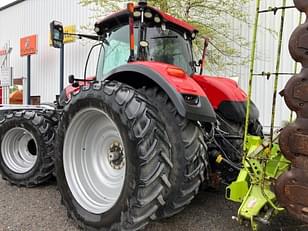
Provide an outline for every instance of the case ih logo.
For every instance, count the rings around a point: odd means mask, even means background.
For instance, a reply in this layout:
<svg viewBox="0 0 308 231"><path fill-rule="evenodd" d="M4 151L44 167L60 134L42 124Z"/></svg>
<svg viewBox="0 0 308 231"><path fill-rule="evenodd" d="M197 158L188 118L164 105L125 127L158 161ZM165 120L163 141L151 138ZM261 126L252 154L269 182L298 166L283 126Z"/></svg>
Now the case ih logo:
<svg viewBox="0 0 308 231"><path fill-rule="evenodd" d="M24 37L20 39L20 54L21 56L25 56L32 55L37 53L37 35L32 35L30 36Z"/></svg>

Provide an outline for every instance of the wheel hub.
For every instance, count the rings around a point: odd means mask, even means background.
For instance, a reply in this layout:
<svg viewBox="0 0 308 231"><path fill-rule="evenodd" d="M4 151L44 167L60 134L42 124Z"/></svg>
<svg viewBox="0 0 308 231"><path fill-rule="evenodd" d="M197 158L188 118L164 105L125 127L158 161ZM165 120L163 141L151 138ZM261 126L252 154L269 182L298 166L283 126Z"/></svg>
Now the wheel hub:
<svg viewBox="0 0 308 231"><path fill-rule="evenodd" d="M95 108L86 108L77 113L72 120L67 130L64 141L63 156L63 165L67 182L72 193L77 202L86 210L94 214L99 214L107 212L116 204L124 186L126 169L125 158L125 150L119 129L112 119L102 110Z"/></svg>
<svg viewBox="0 0 308 231"><path fill-rule="evenodd" d="M112 168L118 170L122 169L124 167L125 163L125 159L122 145L118 142L117 143L116 141L112 143L109 149L108 158L109 163Z"/></svg>

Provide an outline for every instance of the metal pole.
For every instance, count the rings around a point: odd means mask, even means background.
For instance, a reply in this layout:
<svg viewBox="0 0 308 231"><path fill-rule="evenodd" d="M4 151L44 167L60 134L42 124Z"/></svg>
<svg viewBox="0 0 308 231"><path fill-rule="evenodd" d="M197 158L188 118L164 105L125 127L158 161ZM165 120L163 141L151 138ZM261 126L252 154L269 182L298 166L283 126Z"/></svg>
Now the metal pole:
<svg viewBox="0 0 308 231"><path fill-rule="evenodd" d="M64 45L63 43L60 49L60 95L62 91L63 91L64 87Z"/></svg>
<svg viewBox="0 0 308 231"><path fill-rule="evenodd" d="M284 8L282 8L281 19L279 35L278 48L277 53L276 68L276 72L274 82L274 88L272 106L272 113L271 124L270 133L271 145L273 141L274 126L275 124L276 107L276 104L277 92L279 75L281 59L282 43L283 34L284 26L284 22L286 9ZM286 5L286 0L283 0L283 7L287 6Z"/></svg>
<svg viewBox="0 0 308 231"><path fill-rule="evenodd" d="M248 87L248 93L246 109L245 129L244 130L244 141L243 148L245 154L248 131L249 122L250 110L251 101L252 89L252 85L254 70L255 58L256 50L257 30L259 21L259 17L260 1L262 0L257 0L256 5L256 14L254 23L253 36L251 52L250 69L250 73ZM243 161L245 161L245 157L244 155Z"/></svg>
<svg viewBox="0 0 308 231"><path fill-rule="evenodd" d="M30 105L31 103L31 55L28 55L27 58L27 104Z"/></svg>

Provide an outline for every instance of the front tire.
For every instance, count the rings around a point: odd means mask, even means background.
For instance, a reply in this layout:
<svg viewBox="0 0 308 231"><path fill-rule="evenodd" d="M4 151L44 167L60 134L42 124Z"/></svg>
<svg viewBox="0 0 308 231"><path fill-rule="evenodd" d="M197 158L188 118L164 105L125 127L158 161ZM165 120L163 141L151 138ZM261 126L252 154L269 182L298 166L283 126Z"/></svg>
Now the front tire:
<svg viewBox="0 0 308 231"><path fill-rule="evenodd" d="M134 89L116 82L105 82L83 87L77 95L73 95L71 100L64 108L63 116L60 122L58 130L56 164L56 170L59 190L64 204L68 210L68 215L75 219L80 227L87 230L137 230L145 226L153 215L165 202L165 195L170 184L169 179L169 172L172 167L168 142L161 123L156 116L156 110L142 97Z"/></svg>

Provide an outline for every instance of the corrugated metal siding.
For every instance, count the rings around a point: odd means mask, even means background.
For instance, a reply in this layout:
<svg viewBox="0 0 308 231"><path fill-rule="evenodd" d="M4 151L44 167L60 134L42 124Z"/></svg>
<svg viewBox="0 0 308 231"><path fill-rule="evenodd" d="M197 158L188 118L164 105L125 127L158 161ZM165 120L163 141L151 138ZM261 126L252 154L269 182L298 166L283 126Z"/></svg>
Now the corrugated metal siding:
<svg viewBox="0 0 308 231"><path fill-rule="evenodd" d="M280 24L281 9L279 10L275 16L272 12L260 14L257 44L257 55L254 73L269 72L274 73L275 71L278 43L278 35ZM260 120L265 127L265 131L269 131L270 122L271 120L272 100L274 80L274 75L268 80L264 77L258 77L254 77L253 85L252 98L260 110ZM293 9L287 9L286 14L284 28L283 44L281 58L281 64L280 73L294 73L294 62L289 55L288 46L289 39L293 31L298 24L299 20L299 14L297 10ZM247 65L239 66L234 65L230 70L226 70L220 74L228 76L239 76L239 85L247 91L248 86L249 72L249 62ZM283 98L279 96L277 98L277 105L275 126L280 127L282 121L289 120L290 112L285 105ZM230 19L230 25L234 30L238 32L251 43L253 27L239 22L233 19ZM277 7L282 6L282 0L261 0L261 10L267 9L270 7ZM243 6L243 10L250 11L249 21L254 22L256 1L252 1L249 5ZM278 91L281 91L284 87L286 83L291 76L280 76L279 79ZM235 47L236 49L240 49L242 57L250 57L250 49L243 47ZM292 0L287 0L287 6L291 6L294 5ZM236 62L237 58L233 58L233 61ZM299 64L298 69L301 68Z"/></svg>
<svg viewBox="0 0 308 231"><path fill-rule="evenodd" d="M13 48L11 59L11 64L14 68L14 77L25 77L27 72L26 67L26 57L22 58L19 55L19 39L21 37L33 34L38 34L38 54L31 57L31 95L41 95L41 101L50 101L54 100L59 88L59 50L48 46L48 39L49 23L53 20L63 21L64 25L74 24L79 28L89 23L91 14L90 8L80 6L78 0L28 0L0 12L0 46L3 46L8 40ZM84 41L78 41L73 44L67 44L65 47L65 82L69 74L73 74L77 77L83 76L84 65L90 46L90 42ZM96 63L90 62L88 74L91 75L95 74L95 67Z"/></svg>
<svg viewBox="0 0 308 231"><path fill-rule="evenodd" d="M274 73L276 63L278 40L277 38L280 25L281 10L277 12L276 16L272 13L260 14L260 27L258 31L257 54L257 59L255 65L255 73L261 73L262 71ZM273 75L270 80L266 80L266 77L254 77L253 86L253 95L252 97L260 110L261 114L260 120L267 130L270 125L272 104L272 100L274 77ZM281 65L280 72L287 73L293 73L294 69L294 62L289 55L288 46L289 39L292 32L298 24L299 14L297 10L293 9L287 9L286 13L281 60ZM275 126L281 126L281 122L289 119L290 112L286 106L282 97L278 96L277 99L277 113L275 118L276 120ZM249 73L249 66L245 67L241 67L241 72L240 85L245 89L247 89ZM266 9L269 7L282 6L282 0L267 0L265 1L261 1L261 9ZM278 91L281 91L284 87L286 83L291 76L280 76L279 79ZM250 35L252 32L252 27L248 27L244 25L243 35L250 39ZM251 17L251 21L253 20L255 13L255 4L253 1L250 7ZM287 0L287 6L290 6L294 5L292 0ZM270 32L268 28L277 32L276 35Z"/></svg>
<svg viewBox="0 0 308 231"><path fill-rule="evenodd" d="M52 48L48 46L48 38L49 22L55 19L61 21L65 24L76 24L77 28L83 25L93 25L93 19L89 19L95 13L88 7L83 7L79 5L79 0L26 0L26 1L0 12L0 46L9 40L13 49L11 63L14 68L14 76L19 77L26 76L26 58L19 57L19 38L26 35L35 34L39 34L38 55L32 56L32 95L41 95L41 101L49 101L53 100L58 92L59 86L59 50ZM263 71L275 72L275 67L277 44L277 37L264 28L270 28L278 32L280 20L280 10L275 17L272 13L262 14L260 17L260 28L258 36L258 44L257 48L258 59L256 63L255 73L259 73ZM269 80L264 77L256 77L254 81L253 94L253 98L261 112L261 121L266 126L270 126L271 105L272 99L273 77ZM83 76L83 70L86 58L90 45L88 41L80 41L73 44L68 44L65 48L65 77L72 73L79 77ZM281 68L281 72L293 72L294 63L289 54L287 49L289 36L298 23L298 15L297 10L287 10L287 16L285 22L285 27ZM240 85L246 90L249 74L249 68L247 64L246 66L235 66L223 73L228 76L233 76L236 74L240 76ZM279 126L282 120L287 120L289 116L289 112L280 96L278 98L276 125ZM232 26L250 41L251 36L252 26L241 24L233 20ZM271 6L281 6L282 0L263 0L261 9L265 9ZM243 6L243 9L251 12L250 18L252 22L255 14L255 4L253 0L248 7ZM279 83L279 90L282 89L289 77L281 75ZM90 64L88 75L94 74L96 62L92 61ZM249 49L244 48L240 48L244 57L249 55ZM288 5L293 5L293 0L288 0Z"/></svg>

